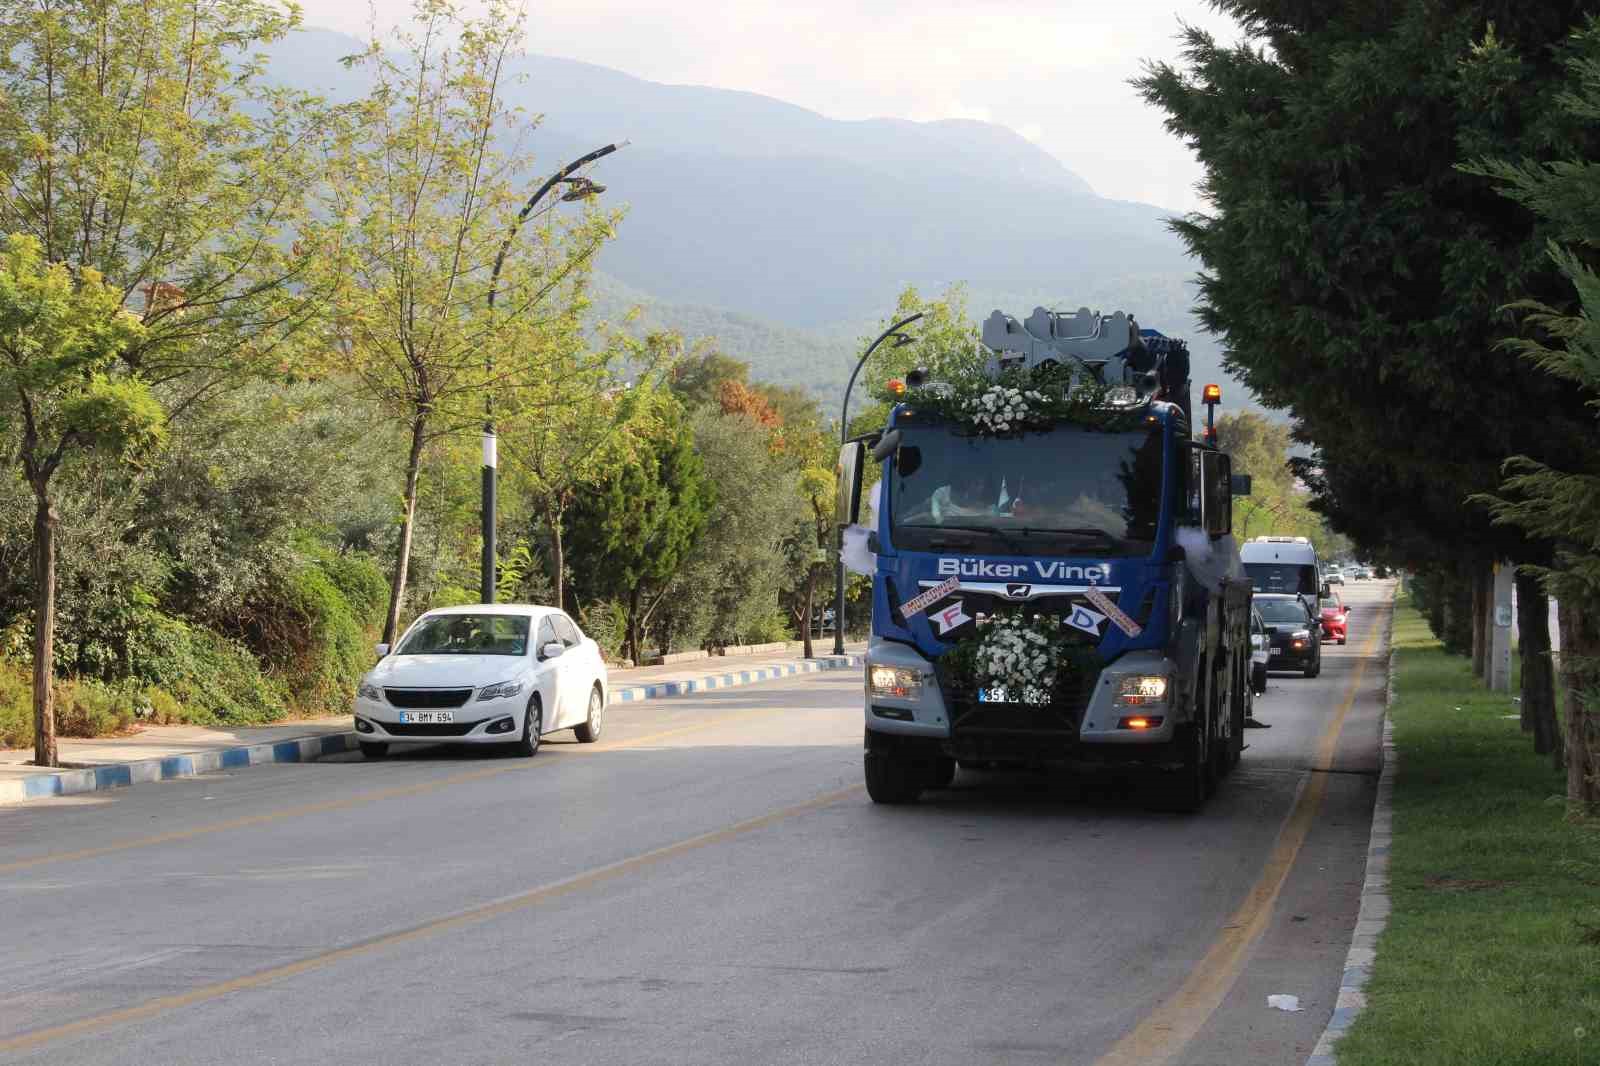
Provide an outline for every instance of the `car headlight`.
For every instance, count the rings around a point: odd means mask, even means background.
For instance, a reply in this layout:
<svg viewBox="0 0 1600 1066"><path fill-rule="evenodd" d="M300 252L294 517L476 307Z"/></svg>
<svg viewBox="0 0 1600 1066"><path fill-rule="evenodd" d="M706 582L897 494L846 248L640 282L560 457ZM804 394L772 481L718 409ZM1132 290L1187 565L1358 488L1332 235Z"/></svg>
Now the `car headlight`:
<svg viewBox="0 0 1600 1066"><path fill-rule="evenodd" d="M1163 675L1129 675L1121 678L1116 698L1117 704L1127 706L1142 706L1164 702L1166 698L1169 686L1169 679Z"/></svg>
<svg viewBox="0 0 1600 1066"><path fill-rule="evenodd" d="M480 689L477 697L479 701L516 696L522 689L524 683L520 680L510 680L485 686Z"/></svg>
<svg viewBox="0 0 1600 1066"><path fill-rule="evenodd" d="M1294 631L1291 635L1291 639L1298 640L1309 640L1311 634L1309 630L1303 629Z"/></svg>
<svg viewBox="0 0 1600 1066"><path fill-rule="evenodd" d="M382 702L383 698L381 691L378 687L367 681L362 681L358 686L358 696L365 699L378 702Z"/></svg>
<svg viewBox="0 0 1600 1066"><path fill-rule="evenodd" d="M869 684L872 696L916 699L920 697L922 685L921 674L913 669L873 665L869 670Z"/></svg>

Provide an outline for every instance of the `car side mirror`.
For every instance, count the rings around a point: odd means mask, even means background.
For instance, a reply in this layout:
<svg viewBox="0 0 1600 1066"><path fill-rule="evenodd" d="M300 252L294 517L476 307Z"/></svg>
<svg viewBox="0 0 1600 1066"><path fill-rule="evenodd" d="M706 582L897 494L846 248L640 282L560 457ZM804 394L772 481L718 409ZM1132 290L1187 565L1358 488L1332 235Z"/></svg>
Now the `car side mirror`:
<svg viewBox="0 0 1600 1066"><path fill-rule="evenodd" d="M565 650L565 646L557 641L551 641L542 646L540 650L540 660L547 660L555 658L563 654Z"/></svg>
<svg viewBox="0 0 1600 1066"><path fill-rule="evenodd" d="M375 645L375 654L380 660L389 654L391 646L389 643L380 642Z"/></svg>

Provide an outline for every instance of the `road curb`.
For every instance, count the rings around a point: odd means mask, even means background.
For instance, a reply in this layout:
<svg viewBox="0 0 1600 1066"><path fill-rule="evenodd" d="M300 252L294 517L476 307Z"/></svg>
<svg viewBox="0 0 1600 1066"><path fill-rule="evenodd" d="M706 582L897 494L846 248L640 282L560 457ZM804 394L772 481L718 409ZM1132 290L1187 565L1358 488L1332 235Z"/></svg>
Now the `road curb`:
<svg viewBox="0 0 1600 1066"><path fill-rule="evenodd" d="M613 690L610 700L612 704L663 698L751 684L800 674L858 667L866 660L863 655L856 654L793 662L773 667L731 672L678 681L671 681Z"/></svg>
<svg viewBox="0 0 1600 1066"><path fill-rule="evenodd" d="M1397 760L1393 739L1393 723L1389 712L1395 697L1395 664L1397 652L1392 645L1394 629L1392 612L1390 626L1391 651L1389 655L1381 752L1382 766L1379 776L1360 907L1335 1006L1325 1030L1305 1062L1305 1066L1336 1066L1335 1043L1344 1036L1367 1002L1364 990L1376 955L1377 943L1390 917L1389 872L1393 817L1393 794Z"/></svg>
<svg viewBox="0 0 1600 1066"><path fill-rule="evenodd" d="M358 749L358 734L351 730L212 751L204 751L45 773L0 782L0 804L90 793L142 783L193 777L205 773L278 763L308 762ZM866 659L861 653L688 679L613 690L609 703L633 703L764 682L785 677L860 666Z"/></svg>

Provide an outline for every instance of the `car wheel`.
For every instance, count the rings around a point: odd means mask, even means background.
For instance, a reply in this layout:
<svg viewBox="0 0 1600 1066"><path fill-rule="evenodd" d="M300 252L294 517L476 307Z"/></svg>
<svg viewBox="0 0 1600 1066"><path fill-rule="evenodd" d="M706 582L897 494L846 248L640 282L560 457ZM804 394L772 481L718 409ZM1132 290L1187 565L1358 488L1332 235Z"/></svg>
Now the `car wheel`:
<svg viewBox="0 0 1600 1066"><path fill-rule="evenodd" d="M531 757L537 754L540 746L543 726L542 707L536 694L530 701L524 715L524 725L522 737L514 746L514 754L525 757Z"/></svg>
<svg viewBox="0 0 1600 1066"><path fill-rule="evenodd" d="M934 763L931 785L935 788L944 788L950 786L954 779L958 767L955 759L941 756Z"/></svg>
<svg viewBox="0 0 1600 1066"><path fill-rule="evenodd" d="M604 708L604 697L598 682L591 691L586 720L574 728L575 737L582 743L592 743L598 741L601 737Z"/></svg>
<svg viewBox="0 0 1600 1066"><path fill-rule="evenodd" d="M1337 640L1337 644L1341 646L1345 645L1347 640L1346 636L1340 636Z"/></svg>
<svg viewBox="0 0 1600 1066"><path fill-rule="evenodd" d="M359 742L359 748L364 758L374 760L384 758L388 752L388 744L381 742L364 742Z"/></svg>

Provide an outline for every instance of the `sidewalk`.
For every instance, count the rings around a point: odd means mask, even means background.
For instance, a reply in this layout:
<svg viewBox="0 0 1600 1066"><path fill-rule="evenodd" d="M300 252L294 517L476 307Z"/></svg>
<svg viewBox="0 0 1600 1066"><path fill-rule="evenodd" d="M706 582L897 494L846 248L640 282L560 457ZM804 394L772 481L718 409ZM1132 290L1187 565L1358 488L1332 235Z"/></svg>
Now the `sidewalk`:
<svg viewBox="0 0 1600 1066"><path fill-rule="evenodd" d="M87 739L59 738L59 749L64 768L45 770L29 765L33 753L27 749L0 749L0 804L53 796L69 795L269 763L310 761L357 748L349 714L248 727L150 726L131 736ZM846 655L804 660L797 649L764 655L716 657L684 663L609 671L611 706L746 685L797 674L861 666L865 642L846 644ZM831 647L831 639L814 645L819 652Z"/></svg>

